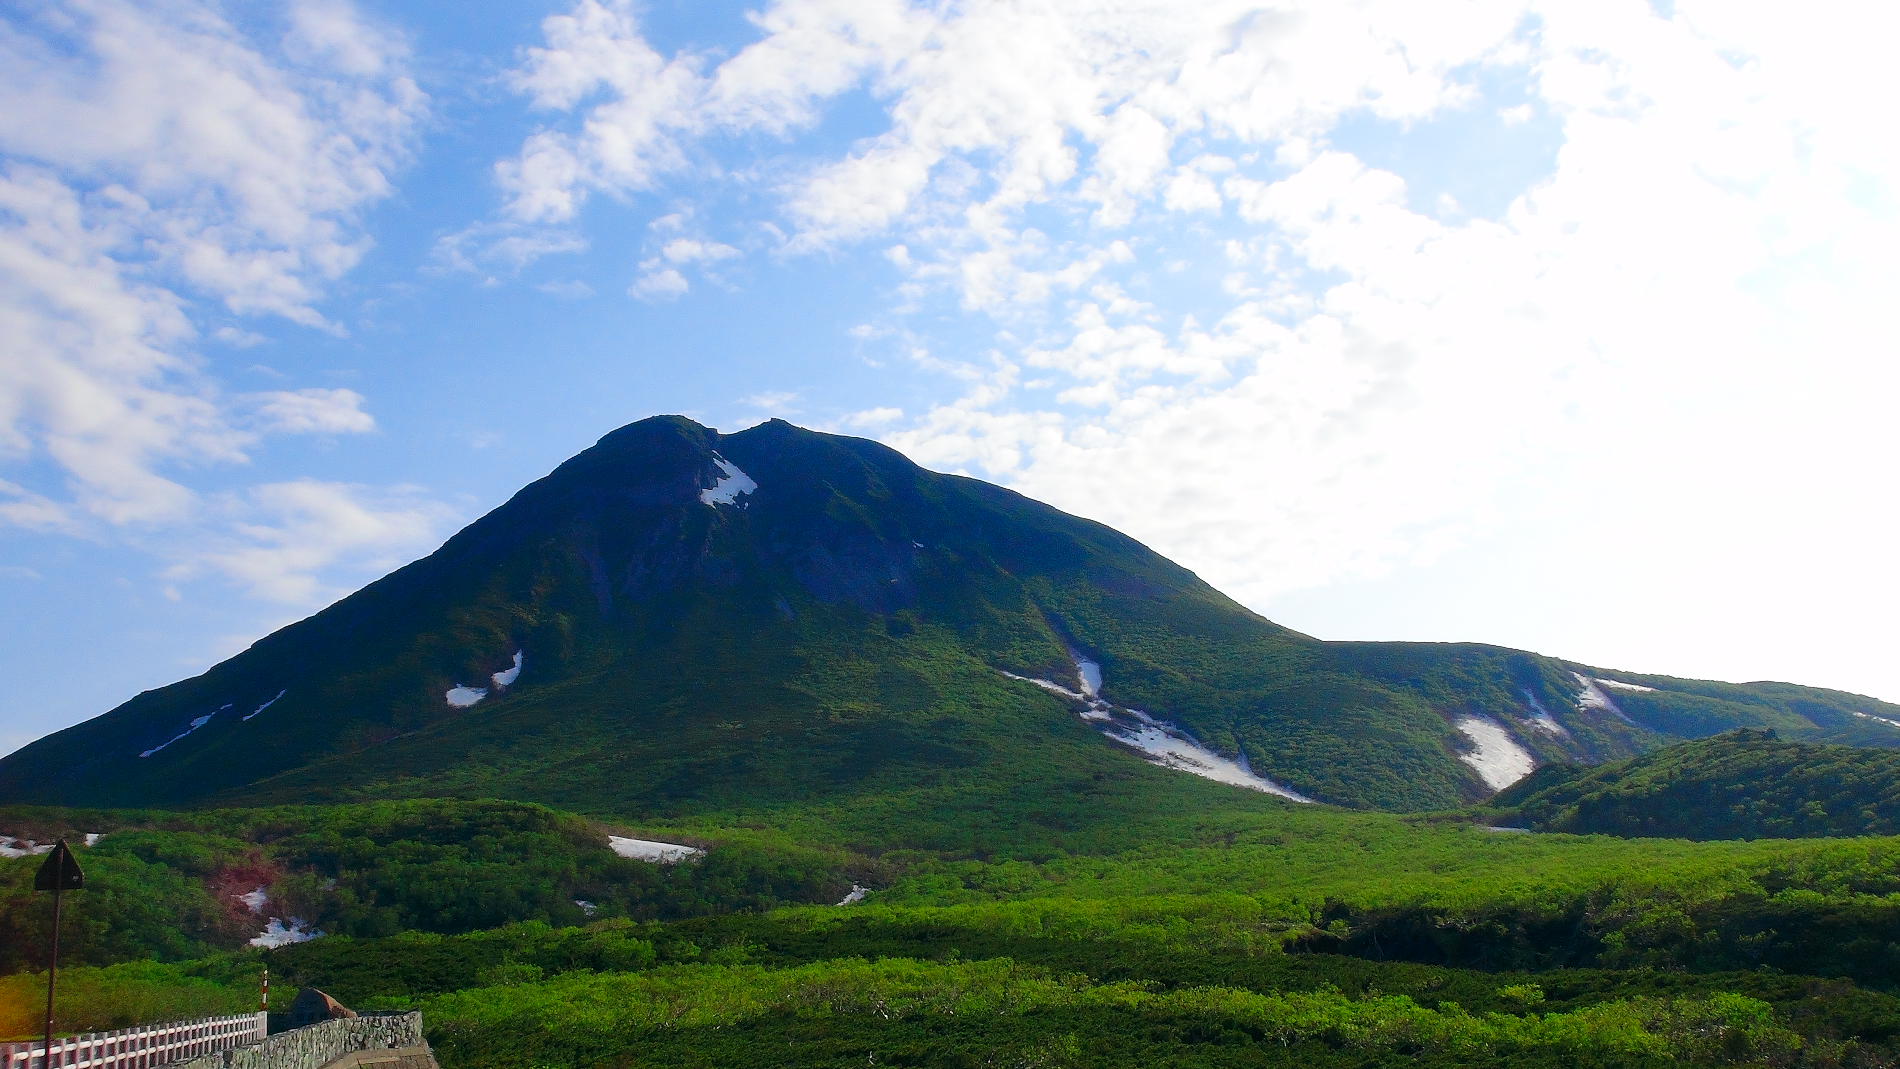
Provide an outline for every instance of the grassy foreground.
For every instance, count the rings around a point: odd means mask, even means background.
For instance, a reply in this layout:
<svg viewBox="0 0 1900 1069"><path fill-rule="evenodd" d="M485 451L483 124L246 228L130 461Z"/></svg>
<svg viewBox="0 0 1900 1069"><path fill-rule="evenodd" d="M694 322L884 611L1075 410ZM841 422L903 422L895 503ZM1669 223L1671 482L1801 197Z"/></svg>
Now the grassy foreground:
<svg viewBox="0 0 1900 1069"><path fill-rule="evenodd" d="M978 851L881 850L709 823L686 836L713 847L705 861L664 869L613 857L598 823L533 805L423 802L291 810L82 815L119 825L82 857L97 880L75 911L114 937L81 944L98 964L64 972L61 1020L74 1029L250 1007L259 965L269 962L280 998L314 984L361 1008L421 1008L445 1066L848 1065L1890 1065L1900 1040L1900 1001L1890 991L1900 950L1900 839L1719 842L1488 833L1455 816L1417 818L1294 807L1179 816L1114 849L1090 832L1065 851L1039 831L1027 845ZM216 911L233 862L292 902L302 886L349 894L298 901L337 936L271 951L240 949L216 935L167 944L176 921L118 907L154 887ZM31 1031L41 977L21 971L0 980L0 1031ZM39 944L33 902L16 894L5 912L25 967ZM18 888L34 860L0 861L0 885ZM849 907L830 903L854 880L874 884L872 896ZM600 895L594 920L572 915L583 888ZM348 843L401 834L398 844L353 853Z"/></svg>

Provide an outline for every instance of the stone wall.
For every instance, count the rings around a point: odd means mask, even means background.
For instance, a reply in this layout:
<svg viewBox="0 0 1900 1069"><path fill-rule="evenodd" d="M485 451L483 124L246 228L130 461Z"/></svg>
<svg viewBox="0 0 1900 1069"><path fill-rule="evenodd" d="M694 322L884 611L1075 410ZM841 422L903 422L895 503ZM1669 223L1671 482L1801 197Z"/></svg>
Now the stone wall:
<svg viewBox="0 0 1900 1069"><path fill-rule="evenodd" d="M358 1018L331 1020L276 1035L250 1045L171 1064L167 1069L318 1069L355 1051L411 1047L423 1044L420 1012L397 1014L367 1014Z"/></svg>

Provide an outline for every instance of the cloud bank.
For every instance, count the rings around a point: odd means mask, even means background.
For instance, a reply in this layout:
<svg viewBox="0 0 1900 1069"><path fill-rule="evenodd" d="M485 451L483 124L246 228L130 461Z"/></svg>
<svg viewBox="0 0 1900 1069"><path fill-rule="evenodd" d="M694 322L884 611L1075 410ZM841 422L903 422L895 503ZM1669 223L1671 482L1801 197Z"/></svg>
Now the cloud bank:
<svg viewBox="0 0 1900 1069"><path fill-rule="evenodd" d="M1865 583L1877 532L1891 529L1885 399L1894 393L1900 334L1881 309L1892 279L1900 137L1880 114L1879 14L1832 7L1791 22L1750 4L1476 0L1450 9L1376 0L1342 4L989 3L930 7L887 0L781 0L753 16L757 40L730 54L656 49L629 4L587 0L548 21L513 78L543 122L496 171L512 225L584 227L588 212L670 210L741 190L757 214L727 227L782 234L773 257L881 247L893 272L894 312L859 332L962 394L952 401L836 414L835 426L867 428L929 465L979 474L1131 531L1257 607L1295 590L1391 572L1481 539L1533 539L1628 572L1604 580L1619 596L1672 586L1704 597L1762 581L1762 560L1812 545L1811 510L1825 500L1839 557L1812 565L1823 582ZM688 293L693 264L649 256L632 292L651 300ZM872 102L881 127L841 148L821 135L828 114ZM748 167L722 166L721 147L755 146ZM1900 587L1890 568L1871 578L1889 602ZM1407 156L1392 144L1463 147Z"/></svg>
<svg viewBox="0 0 1900 1069"><path fill-rule="evenodd" d="M75 0L67 3L15 5L0 21L0 227L0 459L57 474L35 487L0 486L0 522L30 529L84 531L106 538L117 528L165 532L206 520L207 503L179 474L207 464L241 464L267 435L358 434L376 426L361 395L346 389L303 388L257 393L231 392L209 354L220 345L248 346L264 340L238 322L274 322L323 331L342 330L320 308L327 287L355 265L369 247L362 213L391 192L391 174L405 162L426 101L407 71L407 46L345 4L308 0L243 31L213 4Z"/></svg>

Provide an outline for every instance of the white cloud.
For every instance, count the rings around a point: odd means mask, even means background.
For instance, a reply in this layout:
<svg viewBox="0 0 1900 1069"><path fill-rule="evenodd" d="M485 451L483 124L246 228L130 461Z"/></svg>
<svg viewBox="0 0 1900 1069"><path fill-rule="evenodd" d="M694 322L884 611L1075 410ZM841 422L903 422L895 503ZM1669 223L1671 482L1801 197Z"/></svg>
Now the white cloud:
<svg viewBox="0 0 1900 1069"><path fill-rule="evenodd" d="M554 21L519 82L549 116L502 172L516 218L567 222L592 195L665 191L677 239L708 189L776 195L767 226L789 232L779 256L860 243L881 251L897 276L890 315L854 331L947 376L964 397L870 425L926 463L987 475L1127 529L1258 606L1288 591L1417 564L1489 531L1566 546L1583 559L1620 534L1588 503L1609 492L1654 541L1653 558L1735 577L1804 543L1795 517L1826 500L1840 551L1804 555L1881 574L1875 603L1900 598L1883 553L1863 543L1896 521L1882 494L1900 334L1886 315L1899 222L1900 129L1885 118L1884 16L1835 7L1792 21L1717 0L1678 0L1667 13L1644 1L1482 0L1447 10L1404 2L1261 5L1249 2L936 5L778 0L755 17L759 40L731 57L653 49L628 6L590 2ZM1541 175L1515 169L1500 212L1445 187L1442 171L1486 172L1491 157L1373 162L1348 141L1443 122L1486 131L1472 142L1501 157L1523 136L1557 144ZM801 136L847 91L867 92L886 122L846 148ZM722 167L713 146L739 132L783 137L788 148L743 168ZM689 285L674 265L664 246L649 249L635 293L678 297ZM1628 569L1671 583L1647 562Z"/></svg>
<svg viewBox="0 0 1900 1069"><path fill-rule="evenodd" d="M694 125L691 113L703 90L695 59L689 56L668 61L644 42L628 4L585 0L569 14L551 16L542 24L547 46L529 50L527 64L514 75L514 85L543 109L567 109L606 90L610 99L593 107L591 120L575 135L545 129L529 138L518 157L498 165L498 179L511 196L511 216L524 223L563 222L573 217L590 188L647 189L660 176L685 162L675 139L680 127Z"/></svg>
<svg viewBox="0 0 1900 1069"><path fill-rule="evenodd" d="M800 391L763 391L740 398L740 403L751 407L785 415L796 414L798 410L795 406L800 397Z"/></svg>
<svg viewBox="0 0 1900 1069"><path fill-rule="evenodd" d="M1069 384L1061 397L1097 411L1039 405L1015 391L941 406L887 439L931 464L972 470L1130 531L1256 607L1290 591L1417 566L1480 534L1512 533L1618 573L1602 589L1677 591L1671 602L1738 605L1718 624L1675 605L1648 605L1673 631L1646 635L1657 647L1690 648L1699 632L1767 657L1745 620L1826 612L1853 634L1881 627L1859 604L1888 605L1900 590L1869 537L1900 519L1872 487L1884 482L1886 405L1895 388L1900 337L1878 294L1892 275L1882 252L1900 237L1892 205L1895 137L1888 124L1862 125L1859 102L1879 96L1871 83L1824 102L1812 100L1805 66L1777 67L1786 34L1714 38L1691 6L1674 22L1635 4L1553 9L1536 43L1537 99L1565 124L1556 173L1518 198L1503 221L1431 218L1410 208L1406 179L1319 144L1282 157L1290 174L1226 179L1225 191L1261 239L1233 244L1240 294L1217 325L1163 330L1082 302L1052 341L1022 347L1022 359ZM1737 676L1798 673L1701 650L1682 669ZM1290 267L1327 271L1317 302L1274 295ZM1790 585L1774 577L1786 568L1831 579ZM1810 506L1830 513L1824 533L1811 527Z"/></svg>
<svg viewBox="0 0 1900 1069"><path fill-rule="evenodd" d="M594 295L595 291L591 285L579 280L548 281L535 286L538 291L563 300L580 300Z"/></svg>
<svg viewBox="0 0 1900 1069"><path fill-rule="evenodd" d="M669 263L682 264L705 262L716 262L737 257L740 251L730 245L689 238L680 238L669 241L662 247L661 257Z"/></svg>
<svg viewBox="0 0 1900 1069"><path fill-rule="evenodd" d="M0 450L14 458L44 456L64 472L70 499L57 508L115 523L170 523L187 519L198 499L166 469L182 464L242 460L260 428L249 421L250 404L226 398L196 348L201 318L210 308L335 330L316 305L326 284L354 265L368 246L357 226L363 208L389 193L389 173L402 163L424 100L405 72L402 44L340 4L294 5L282 37L247 35L202 4L140 5L111 0L78 0L58 7L13 11L0 20L0 164ZM228 324L213 336L228 344L245 344L253 335Z"/></svg>
<svg viewBox="0 0 1900 1069"><path fill-rule="evenodd" d="M262 426L268 430L289 433L363 433L375 429L374 419L362 408L366 398L352 390L311 388L295 391L273 391L247 395Z"/></svg>
<svg viewBox="0 0 1900 1069"><path fill-rule="evenodd" d="M526 227L516 222L478 223L439 238L432 254L436 263L451 270L486 276L495 269L513 275L545 257L583 252L588 248L588 241L577 232L562 228Z"/></svg>
<svg viewBox="0 0 1900 1069"><path fill-rule="evenodd" d="M904 419L904 411L899 408L886 406L863 410L849 414L843 421L847 426L861 428L872 428L888 426Z"/></svg>
<svg viewBox="0 0 1900 1069"><path fill-rule="evenodd" d="M642 272L629 287L628 295L650 302L662 302L675 299L685 294L690 288L690 284L678 270L668 267L659 267L656 261L648 261L642 264Z"/></svg>
<svg viewBox="0 0 1900 1069"><path fill-rule="evenodd" d="M387 489L312 480L262 484L222 502L219 507L229 521L228 527L202 534L165 577L178 582L212 574L242 587L251 596L302 607L315 607L347 592L353 584L331 584L325 578L335 572L374 578L434 548L455 512L413 486Z"/></svg>
<svg viewBox="0 0 1900 1069"><path fill-rule="evenodd" d="M0 524L31 530L74 533L81 529L81 525L70 509L50 499L11 482L0 479Z"/></svg>
<svg viewBox="0 0 1900 1069"><path fill-rule="evenodd" d="M216 341L236 349L254 348L267 340L262 334L236 327L225 326L214 330L211 337Z"/></svg>
<svg viewBox="0 0 1900 1069"><path fill-rule="evenodd" d="M1222 204L1215 176L1234 163L1201 147L1211 140L1263 144L1313 136L1353 110L1409 121L1467 97L1459 72L1506 46L1524 11L1510 0L1475 0L1453 17L1423 16L1404 3L1372 3L1270 11L1245 0L1218 0L1186 10L1161 0L1058 6L1013 1L937 9L893 0L778 0L753 19L761 38L722 62L688 50L665 56L647 40L630 2L584 0L543 24L544 45L529 50L513 84L553 117L497 169L516 223L568 224L594 192L638 195L689 175L694 183L768 183L793 229L785 248L796 253L902 229L905 243L891 246L892 261L932 285L956 285L968 307L994 312L1039 304L1090 281L1106 246L1024 227L1022 213L1041 204L1088 212L1097 226L1124 227L1157 200L1180 212L1217 212ZM758 132L790 139L814 125L832 97L866 88L883 101L891 126L835 159L799 157L730 172L714 164L708 145L715 138ZM651 270L635 291L649 299L684 293L674 279Z"/></svg>
<svg viewBox="0 0 1900 1069"><path fill-rule="evenodd" d="M816 121L816 103L855 85L876 63L889 61L920 41L929 19L892 0L838 6L830 1L776 4L754 19L765 37L706 74L702 58L690 52L664 57L644 37L630 0L582 0L568 12L548 17L542 26L545 45L529 49L512 85L543 109L560 113L584 108L585 120L569 128L543 128L527 138L517 156L497 164L497 178L509 197L509 216L524 223L562 223L573 219L592 192L639 193L694 165L695 141L713 131L785 133Z"/></svg>

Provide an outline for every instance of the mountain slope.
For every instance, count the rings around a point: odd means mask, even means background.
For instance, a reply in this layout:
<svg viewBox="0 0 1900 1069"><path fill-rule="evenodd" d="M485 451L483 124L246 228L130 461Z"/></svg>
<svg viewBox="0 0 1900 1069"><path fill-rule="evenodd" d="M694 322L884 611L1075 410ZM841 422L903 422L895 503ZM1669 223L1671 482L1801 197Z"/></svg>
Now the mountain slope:
<svg viewBox="0 0 1900 1069"><path fill-rule="evenodd" d="M1739 730L1588 769L1561 765L1546 767L1494 798L1490 805L1535 830L1692 839L1785 838L1900 834L1900 752L1780 741L1772 731Z"/></svg>
<svg viewBox="0 0 1900 1069"><path fill-rule="evenodd" d="M842 822L914 818L910 832L973 842L1039 822L1057 830L1109 825L1160 805L1281 805L1263 795L1149 766L1085 719L1083 660L1100 666L1100 694L1127 728L1145 714L1311 799L1402 810L1453 806L1485 795L1538 760L1595 762L1739 724L1856 742L1900 743L1900 709L1852 696L1778 684L1739 686L1630 676L1611 696L1602 671L1527 653L1471 644L1325 643L1263 620L1129 537L987 483L925 471L883 445L771 423L726 436L679 417L656 417L619 429L450 539L441 549L194 678L152 692L0 760L0 800L95 805L230 803L403 795L497 796L544 801L598 814L768 813L833 806Z"/></svg>

